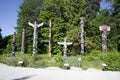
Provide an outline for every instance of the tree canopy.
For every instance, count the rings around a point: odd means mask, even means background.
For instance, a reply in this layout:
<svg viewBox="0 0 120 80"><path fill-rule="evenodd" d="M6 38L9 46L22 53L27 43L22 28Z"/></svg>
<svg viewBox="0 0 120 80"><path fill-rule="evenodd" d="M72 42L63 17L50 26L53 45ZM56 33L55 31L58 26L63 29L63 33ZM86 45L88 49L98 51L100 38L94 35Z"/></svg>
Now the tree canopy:
<svg viewBox="0 0 120 80"><path fill-rule="evenodd" d="M115 49L118 50L120 50L120 25L118 24L120 21L119 16L120 18L120 7L119 0L105 0L112 2L112 10L105 9L101 10L100 5L101 0L24 0L23 4L20 6L20 10L18 16L16 31L17 33L17 51L20 51L21 47L22 30L24 27L25 31L25 52L28 53L32 53L33 33L33 28L30 26L28 24L29 21L33 23L36 21L39 23L43 22L44 24L42 27L38 28L38 53L43 54L47 53L48 51L48 47L49 23L49 19L52 19L52 54L62 54L63 48L62 50L62 46L60 46L56 43L59 42L60 42L64 40L64 37L67 37L67 41L72 41L73 43L73 45L69 47L68 54L69 55L73 55L80 54L81 49L80 44L81 44L80 41L80 17L84 17L85 19L85 27L84 25L85 33L84 31L85 37L85 54L90 54L88 53L92 50L101 50L101 33L99 29L99 26L104 24L109 26L111 27L111 31L108 34L108 47L109 51L111 51Z"/></svg>

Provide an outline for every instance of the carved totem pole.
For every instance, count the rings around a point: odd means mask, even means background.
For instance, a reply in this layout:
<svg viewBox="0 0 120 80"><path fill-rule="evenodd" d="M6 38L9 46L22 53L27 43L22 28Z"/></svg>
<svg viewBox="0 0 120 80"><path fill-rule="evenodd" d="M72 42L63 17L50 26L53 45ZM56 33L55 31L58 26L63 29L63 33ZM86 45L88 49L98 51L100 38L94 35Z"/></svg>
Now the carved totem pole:
<svg viewBox="0 0 120 80"><path fill-rule="evenodd" d="M107 52L107 35L106 35L109 30L110 32L110 27L106 25L103 25L99 27L100 31L102 31L102 50L104 53Z"/></svg>
<svg viewBox="0 0 120 80"><path fill-rule="evenodd" d="M67 46L72 44L72 42L66 42L66 36L64 39L64 42L58 42L59 45L64 45L64 57L67 57Z"/></svg>
<svg viewBox="0 0 120 80"><path fill-rule="evenodd" d="M34 24L33 24L29 22L27 23L34 28L33 39L33 54L37 53L37 41L38 37L37 28L38 28L43 25L43 23L37 24L37 22L35 20Z"/></svg>
<svg viewBox="0 0 120 80"><path fill-rule="evenodd" d="M51 18L49 21L49 49L48 56L51 57L51 26L52 28Z"/></svg>
<svg viewBox="0 0 120 80"><path fill-rule="evenodd" d="M15 52L16 42L16 33L14 31L12 42L12 56L15 56Z"/></svg>
<svg viewBox="0 0 120 80"><path fill-rule="evenodd" d="M21 53L24 54L25 52L25 29L23 27L22 38L21 49Z"/></svg>
<svg viewBox="0 0 120 80"><path fill-rule="evenodd" d="M80 20L81 28L81 55L84 55L84 18L80 18L81 22Z"/></svg>

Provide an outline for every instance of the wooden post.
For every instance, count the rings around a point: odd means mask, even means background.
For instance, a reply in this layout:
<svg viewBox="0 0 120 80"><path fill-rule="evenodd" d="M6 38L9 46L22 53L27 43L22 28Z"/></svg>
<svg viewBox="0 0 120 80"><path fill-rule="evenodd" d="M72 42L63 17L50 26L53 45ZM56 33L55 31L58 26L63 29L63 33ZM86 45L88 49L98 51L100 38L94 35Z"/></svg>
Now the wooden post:
<svg viewBox="0 0 120 80"><path fill-rule="evenodd" d="M12 56L14 57L15 56L15 52L16 42L16 34L15 31L13 35L12 46Z"/></svg>
<svg viewBox="0 0 120 80"><path fill-rule="evenodd" d="M51 57L51 26L52 28L51 18L49 21L49 49L48 56Z"/></svg>
<svg viewBox="0 0 120 80"><path fill-rule="evenodd" d="M22 38L21 49L21 53L24 54L25 52L25 29L23 27Z"/></svg>

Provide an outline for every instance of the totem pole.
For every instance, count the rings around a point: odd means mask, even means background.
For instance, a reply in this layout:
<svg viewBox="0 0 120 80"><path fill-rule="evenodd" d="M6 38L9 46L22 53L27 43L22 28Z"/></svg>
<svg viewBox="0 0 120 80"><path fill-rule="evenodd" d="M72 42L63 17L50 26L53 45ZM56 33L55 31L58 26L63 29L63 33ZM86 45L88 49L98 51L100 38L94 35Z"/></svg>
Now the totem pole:
<svg viewBox="0 0 120 80"><path fill-rule="evenodd" d="M16 33L14 31L12 42L12 56L15 56L15 52L16 42Z"/></svg>
<svg viewBox="0 0 120 80"><path fill-rule="evenodd" d="M34 28L33 39L33 54L37 53L37 41L38 37L37 28L38 28L43 25L43 23L37 24L37 22L35 20L34 24L33 24L29 22L27 23Z"/></svg>
<svg viewBox="0 0 120 80"><path fill-rule="evenodd" d="M52 23L51 25L51 20L50 18L49 25L49 49L48 56L51 57L51 29Z"/></svg>
<svg viewBox="0 0 120 80"><path fill-rule="evenodd" d="M25 52L25 29L23 27L22 38L21 49L21 53L24 54Z"/></svg>
<svg viewBox="0 0 120 80"><path fill-rule="evenodd" d="M80 18L81 22L80 20L81 28L81 55L84 55L84 18Z"/></svg>
<svg viewBox="0 0 120 80"><path fill-rule="evenodd" d="M64 57L67 57L67 46L72 44L72 42L66 42L66 36L64 39L64 42L58 42L59 45L64 45Z"/></svg>
<svg viewBox="0 0 120 80"><path fill-rule="evenodd" d="M110 27L106 25L103 25L99 27L100 31L102 31L102 50L105 54L107 51L107 35L106 35L109 30L110 32Z"/></svg>

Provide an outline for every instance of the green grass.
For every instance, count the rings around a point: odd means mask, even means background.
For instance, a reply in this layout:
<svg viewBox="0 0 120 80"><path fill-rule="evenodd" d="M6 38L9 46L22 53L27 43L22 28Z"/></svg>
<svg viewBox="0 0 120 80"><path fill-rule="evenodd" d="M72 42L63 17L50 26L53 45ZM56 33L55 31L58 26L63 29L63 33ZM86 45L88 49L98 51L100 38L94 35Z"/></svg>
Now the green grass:
<svg viewBox="0 0 120 80"><path fill-rule="evenodd" d="M102 68L101 64L104 63L108 65L106 68L106 70L119 71L120 71L120 53L116 52L110 52L106 54L101 52L102 51L92 51L89 55L83 56L78 55L74 56L70 56L66 58L62 58L64 57L59 54L51 56L53 57L48 57L48 54L37 54L33 55L29 54L21 54L20 52L16 52L16 56L14 57L7 57L7 54L4 54L0 55L0 63L4 63L12 66L19 66L18 63L18 61L22 61L20 60L24 61L25 65L24 63L24 66L27 67L42 68L54 66L62 68L64 68L64 63L67 63L71 65L69 66L80 67L85 70L89 68L93 68L102 69ZM82 59L79 63L78 58L81 58Z"/></svg>

